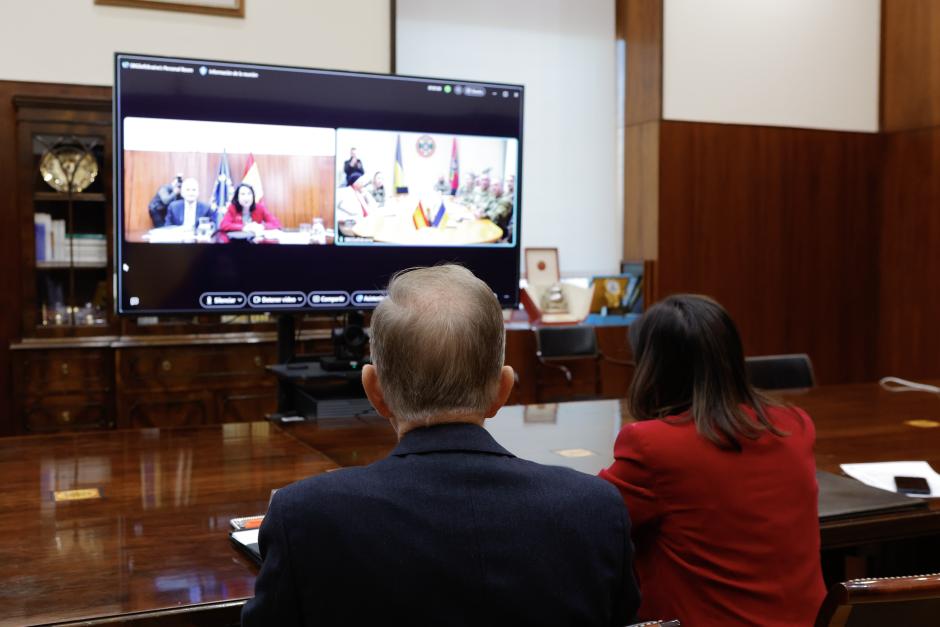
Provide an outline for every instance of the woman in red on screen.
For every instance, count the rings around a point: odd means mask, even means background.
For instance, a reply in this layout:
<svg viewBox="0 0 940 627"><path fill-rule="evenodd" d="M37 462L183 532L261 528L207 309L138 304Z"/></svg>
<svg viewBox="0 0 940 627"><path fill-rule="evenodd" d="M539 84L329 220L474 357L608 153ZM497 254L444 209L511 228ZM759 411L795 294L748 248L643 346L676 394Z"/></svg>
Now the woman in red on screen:
<svg viewBox="0 0 940 627"><path fill-rule="evenodd" d="M739 626L783 627L812 626L825 592L821 569L814 452L815 429L811 418L799 408L776 404L755 391L746 379L742 342L732 319L718 303L704 296L675 295L653 306L629 330L636 366L628 405L637 422L625 425L616 439L613 464L599 474L621 491L633 524L632 534L636 552L635 568L642 594L640 619L675 619L695 627Z"/></svg>
<svg viewBox="0 0 940 627"><path fill-rule="evenodd" d="M281 229L281 225L278 219L260 202L256 203L254 190L248 183L241 183L236 187L230 204L219 226L219 230L224 233L239 231L253 231L257 233L263 230Z"/></svg>

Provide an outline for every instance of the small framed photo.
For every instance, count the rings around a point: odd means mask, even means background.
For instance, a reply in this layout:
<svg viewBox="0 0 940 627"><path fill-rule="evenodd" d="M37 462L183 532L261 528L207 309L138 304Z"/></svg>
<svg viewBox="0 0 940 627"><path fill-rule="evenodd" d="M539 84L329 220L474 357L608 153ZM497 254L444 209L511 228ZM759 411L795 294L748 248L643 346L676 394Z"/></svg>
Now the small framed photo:
<svg viewBox="0 0 940 627"><path fill-rule="evenodd" d="M526 279L529 284L534 285L544 285L558 283L560 279L558 248L525 248L526 272Z"/></svg>
<svg viewBox="0 0 940 627"><path fill-rule="evenodd" d="M555 424L557 420L558 403L550 403L548 404L542 404L526 405L524 409L523 423L536 423Z"/></svg>
<svg viewBox="0 0 940 627"><path fill-rule="evenodd" d="M627 274L622 275L598 276L593 278L593 291L590 309L591 313L607 315L618 315L630 312L630 303L637 285L637 277Z"/></svg>
<svg viewBox="0 0 940 627"><path fill-rule="evenodd" d="M115 0L93 0L96 5L116 6L197 13L241 18L245 16L245 0Z"/></svg>

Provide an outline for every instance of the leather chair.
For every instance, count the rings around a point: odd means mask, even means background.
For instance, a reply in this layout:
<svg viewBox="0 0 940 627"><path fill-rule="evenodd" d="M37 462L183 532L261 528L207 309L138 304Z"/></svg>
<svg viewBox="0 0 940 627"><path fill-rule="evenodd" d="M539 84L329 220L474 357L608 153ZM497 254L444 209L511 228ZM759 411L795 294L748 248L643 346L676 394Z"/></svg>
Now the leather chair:
<svg viewBox="0 0 940 627"><path fill-rule="evenodd" d="M863 579L852 580L834 585L825 599L816 620L815 627L872 627L877 626L934 627L940 623L940 574L929 575Z"/></svg>
<svg viewBox="0 0 940 627"><path fill-rule="evenodd" d="M533 329L536 341L536 354L539 365L536 374L536 392L539 402L551 402L559 400L573 400L579 398L595 398L600 396L602 388L600 365L601 360L622 365L633 366L633 362L607 357L599 349L595 327L590 325L564 325L566 326L538 327ZM557 398L542 395L541 388L546 385L539 371L545 368L558 370L563 376L569 392L557 394ZM582 379L577 379L572 369L577 369L577 363L588 363L589 376L581 367ZM585 383L593 384L589 390ZM556 380L555 386L557 391L558 385Z"/></svg>
<svg viewBox="0 0 940 627"><path fill-rule="evenodd" d="M745 361L748 378L753 386L760 389L769 390L808 388L816 386L811 360L807 354L778 355L747 357Z"/></svg>

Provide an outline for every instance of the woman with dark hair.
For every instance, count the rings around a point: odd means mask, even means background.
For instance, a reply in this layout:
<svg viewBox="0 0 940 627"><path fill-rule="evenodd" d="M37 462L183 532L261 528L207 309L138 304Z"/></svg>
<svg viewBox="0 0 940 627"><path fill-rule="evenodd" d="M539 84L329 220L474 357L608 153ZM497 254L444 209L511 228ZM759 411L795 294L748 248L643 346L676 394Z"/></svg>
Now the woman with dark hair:
<svg viewBox="0 0 940 627"><path fill-rule="evenodd" d="M732 319L718 303L704 296L675 295L653 306L629 330L637 370L630 389L629 409L636 421L623 427L616 440L613 465L599 474L619 489L629 512L636 551L635 567L643 596L639 619L676 618L695 627L742 625L772 627L812 625L825 593L821 571L813 422L803 410L774 403L753 389L747 380L742 343Z"/></svg>
<svg viewBox="0 0 940 627"><path fill-rule="evenodd" d="M256 202L254 189L248 183L241 183L235 188L232 200L219 226L219 230L225 233L236 231L256 231L276 229L280 229L281 225L278 219L260 202Z"/></svg>

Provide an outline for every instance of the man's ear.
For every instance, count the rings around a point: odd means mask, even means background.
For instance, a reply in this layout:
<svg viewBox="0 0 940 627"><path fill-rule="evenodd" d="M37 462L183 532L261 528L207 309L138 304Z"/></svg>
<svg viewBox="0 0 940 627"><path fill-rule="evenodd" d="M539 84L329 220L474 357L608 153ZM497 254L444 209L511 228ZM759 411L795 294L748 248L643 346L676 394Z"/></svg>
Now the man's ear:
<svg viewBox="0 0 940 627"><path fill-rule="evenodd" d="M515 382L515 374L513 368L509 366L503 366L499 375L499 382L498 391L493 402L484 415L484 418L492 418L507 401Z"/></svg>
<svg viewBox="0 0 940 627"><path fill-rule="evenodd" d="M376 369L373 365L369 364L364 366L362 371L361 378L364 390L368 399L379 415L388 419L395 419L394 415L385 402L384 396L382 392Z"/></svg>

